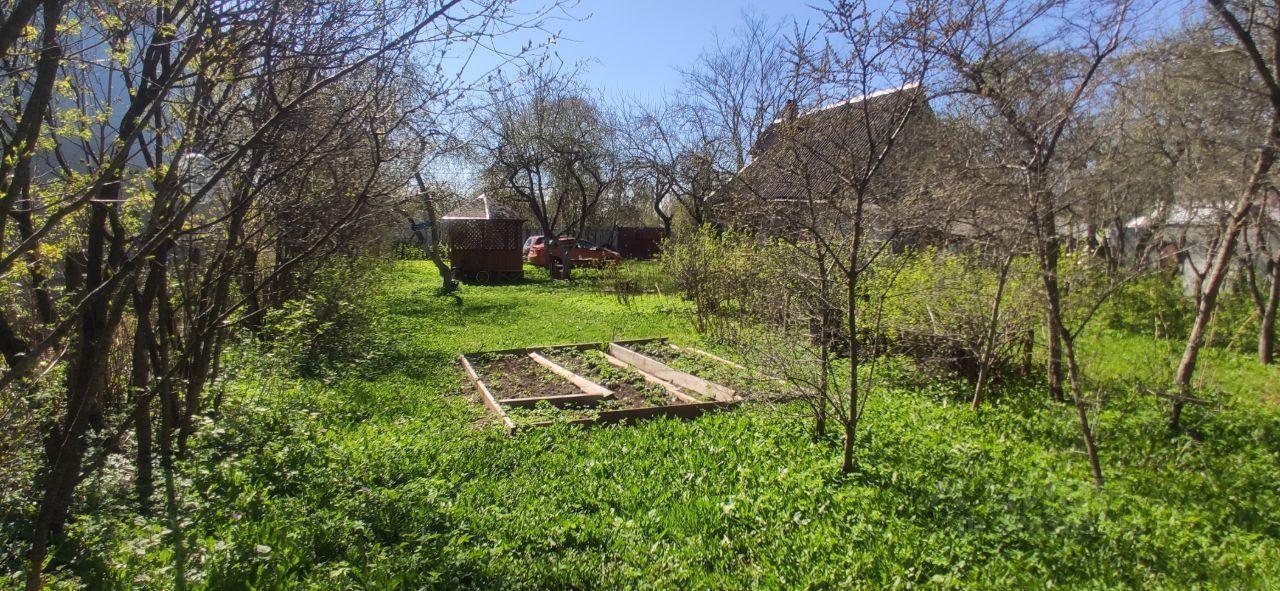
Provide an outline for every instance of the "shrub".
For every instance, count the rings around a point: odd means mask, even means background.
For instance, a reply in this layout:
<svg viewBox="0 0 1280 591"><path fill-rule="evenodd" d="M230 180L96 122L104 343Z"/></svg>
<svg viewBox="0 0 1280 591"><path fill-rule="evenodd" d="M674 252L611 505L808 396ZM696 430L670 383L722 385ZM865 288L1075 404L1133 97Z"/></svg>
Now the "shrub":
<svg viewBox="0 0 1280 591"><path fill-rule="evenodd" d="M1100 312L1101 319L1107 327L1137 334L1150 334L1160 338L1185 339L1193 319L1194 312L1192 299L1186 297L1177 278L1167 273L1156 273L1135 279L1114 293L1110 301Z"/></svg>
<svg viewBox="0 0 1280 591"><path fill-rule="evenodd" d="M339 259L330 262L315 273L303 297L288 301L266 315L260 334L268 351L300 376L316 377L340 364L366 359L372 349L369 341L375 316L371 309L373 278L381 263L368 259Z"/></svg>
<svg viewBox="0 0 1280 591"><path fill-rule="evenodd" d="M889 352L906 355L931 368L958 374L971 381L976 379L990 324L992 305L999 283L999 269L973 252L949 253L927 249L883 259L872 274L869 289L888 293L878 318L873 323L876 342ZM993 376L1007 375L1023 364L1029 333L1039 322L1038 284L1033 261L1021 257L1012 262L1003 294L992 354Z"/></svg>
<svg viewBox="0 0 1280 591"><path fill-rule="evenodd" d="M1149 335L1161 339L1186 340L1195 318L1195 300L1184 293L1179 275L1161 272L1135 279L1117 291L1101 309L1099 315L1108 328L1135 334ZM1226 286L1220 296L1205 336L1206 344L1249 354L1256 350L1259 325L1251 295L1239 279Z"/></svg>
<svg viewBox="0 0 1280 591"><path fill-rule="evenodd" d="M659 260L662 271L669 277L675 290L685 299L694 303L699 329L705 330L715 315L738 313L751 298L752 290L770 266L763 261L768 260L771 247L749 235L730 231L719 231L704 225L696 231L684 233L665 242L663 252Z"/></svg>
<svg viewBox="0 0 1280 591"><path fill-rule="evenodd" d="M602 265L598 268L583 267L578 269L575 279L583 282L603 294L613 296L623 305L630 305L632 297L644 294L662 294L671 293L674 289L673 283L661 267L653 261L624 261L619 263Z"/></svg>

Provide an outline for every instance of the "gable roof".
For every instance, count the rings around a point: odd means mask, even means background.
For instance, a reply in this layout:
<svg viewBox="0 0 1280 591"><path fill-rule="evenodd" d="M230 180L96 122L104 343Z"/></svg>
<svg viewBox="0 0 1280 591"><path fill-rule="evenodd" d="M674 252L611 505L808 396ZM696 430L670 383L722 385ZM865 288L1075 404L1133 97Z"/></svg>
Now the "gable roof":
<svg viewBox="0 0 1280 591"><path fill-rule="evenodd" d="M874 160L872 153L883 149L888 140L902 141L907 129L916 119L933 117L918 83L904 86L880 91L775 120L760 136L751 149L752 160L736 174L726 186L720 202L743 196L752 196L770 203L817 202L834 196L849 184L849 172L855 172ZM899 136L893 138L904 116L909 117Z"/></svg>
<svg viewBox="0 0 1280 591"><path fill-rule="evenodd" d="M506 205L492 200L486 195L482 193L475 199L466 202L439 219L446 220L524 220L525 216L519 214L512 208Z"/></svg>

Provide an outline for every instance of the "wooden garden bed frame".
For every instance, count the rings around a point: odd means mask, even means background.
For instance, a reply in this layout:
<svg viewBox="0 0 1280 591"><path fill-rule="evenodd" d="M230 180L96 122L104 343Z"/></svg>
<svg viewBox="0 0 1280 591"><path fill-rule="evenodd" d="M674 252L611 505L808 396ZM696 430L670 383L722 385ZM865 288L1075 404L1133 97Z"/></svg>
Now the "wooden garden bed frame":
<svg viewBox="0 0 1280 591"><path fill-rule="evenodd" d="M614 340L604 346L596 342L496 350L460 355L459 360L489 410L498 416L508 433L555 424L578 424L582 425L626 423L657 416L693 418L709 410L729 408L743 401L734 390L675 369L630 349L627 345L661 342L666 343L666 338ZM556 405L592 403L613 398L614 392L557 364L539 352L564 349L600 350L611 364L636 371L646 380L665 389L682 404L599 411L597 417L560 421L541 421L517 426L502 407L530 407L544 401ZM523 354L579 388L582 394L551 396L533 396L501 399L495 396L475 369L468 355ZM686 394L685 389L712 398L705 400Z"/></svg>

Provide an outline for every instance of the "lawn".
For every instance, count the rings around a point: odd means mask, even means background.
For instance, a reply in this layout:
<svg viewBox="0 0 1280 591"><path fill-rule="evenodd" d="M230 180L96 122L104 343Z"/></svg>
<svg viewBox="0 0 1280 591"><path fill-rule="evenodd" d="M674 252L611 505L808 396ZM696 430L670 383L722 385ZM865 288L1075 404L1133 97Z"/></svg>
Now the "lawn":
<svg viewBox="0 0 1280 591"><path fill-rule="evenodd" d="M585 429L561 426L508 436L485 416L455 359L462 351L659 336L696 344L686 304L668 296L638 295L626 304L596 289L533 278L519 286L465 287L454 296L436 295L437 279L430 263L403 262L386 274L365 359L324 379L298 380L270 370L270 358L230 359L239 376L230 381L218 422L203 431L197 448L210 450L186 464L181 483L192 587L269 589L442 588L999 588L1280 588L1280 415L1275 404L1280 372L1258 368L1248 357L1214 350L1205 360L1206 383L1222 391L1212 405L1191 410L1189 435L1171 436L1164 429L1165 407L1141 392L1169 363L1168 347L1140 337L1102 333L1086 337L1087 370L1106 399L1098 431L1109 488L1094 493L1070 408L1048 404L1034 385L1000 392L993 407L976 416L945 386L893 388L872 399L854 475L838 474L838 439L813 442L801 406L746 405L689 421L653 420L633 426ZM93 482L95 517L75 524L75 569L58 574L60 581L100 580L104 587L172 587L172 555L163 520L137 520L112 500L129 482L122 478Z"/></svg>

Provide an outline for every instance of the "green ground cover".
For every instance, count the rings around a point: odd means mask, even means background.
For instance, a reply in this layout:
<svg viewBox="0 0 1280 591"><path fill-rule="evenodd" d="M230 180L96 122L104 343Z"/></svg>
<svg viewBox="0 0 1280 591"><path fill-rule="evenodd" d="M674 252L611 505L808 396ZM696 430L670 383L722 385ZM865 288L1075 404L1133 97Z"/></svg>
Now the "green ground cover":
<svg viewBox="0 0 1280 591"><path fill-rule="evenodd" d="M994 588L1279 588L1280 584L1280 371L1260 368L1247 356L1213 350L1203 364L1213 404L1192 409L1188 435L1165 434L1166 407L1140 391L1169 373L1170 348L1149 338L1102 332L1082 338L1087 371L1106 400L1097 431L1109 482L1105 494L1094 493L1070 408L1046 404L1040 387L1006 388L982 414L971 413L948 384L890 389L870 401L854 475L838 474L838 439L813 442L800 405L747 405L688 421L658 419L632 426L589 429L559 426L508 436L484 415L455 359L462 351L659 336L696 344L684 302L660 295L637 295L627 300L538 276L519 286L465 287L455 296L435 295L436 277L429 263L403 262L386 275L364 359L326 378L299 380L272 369L271 357L241 350L216 423L203 431L180 484L192 588L276 589L439 588ZM73 525L74 547L60 549L73 566L53 576L60 586L92 581L100 588L171 588L173 553L164 518L142 520L129 511L127 474L89 482L89 517Z"/></svg>

